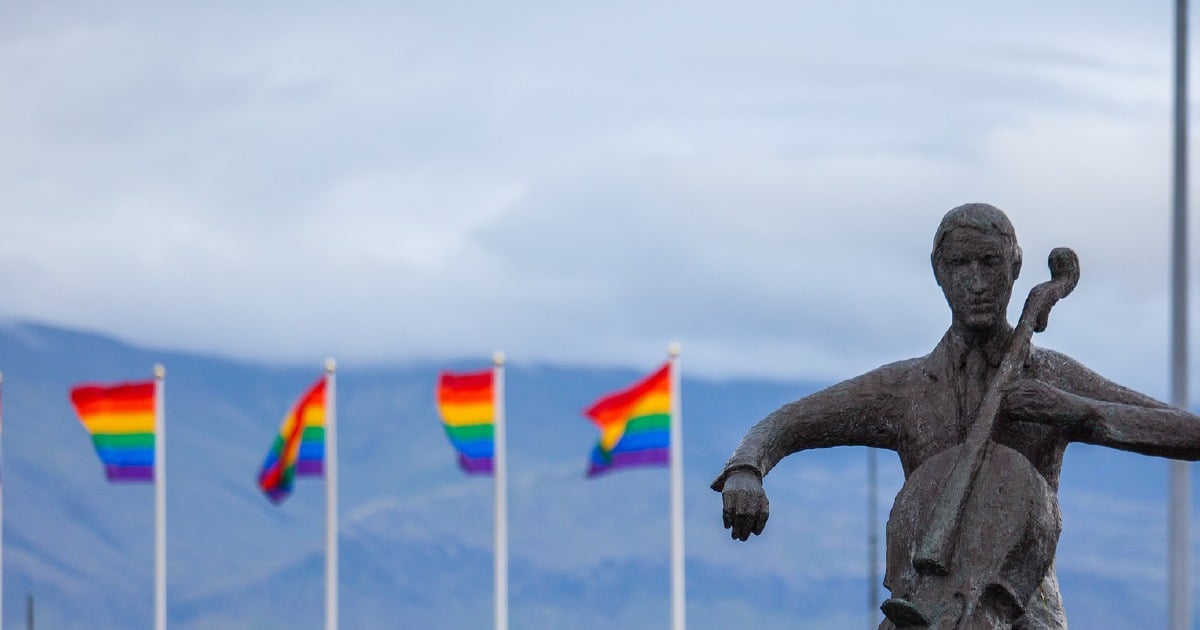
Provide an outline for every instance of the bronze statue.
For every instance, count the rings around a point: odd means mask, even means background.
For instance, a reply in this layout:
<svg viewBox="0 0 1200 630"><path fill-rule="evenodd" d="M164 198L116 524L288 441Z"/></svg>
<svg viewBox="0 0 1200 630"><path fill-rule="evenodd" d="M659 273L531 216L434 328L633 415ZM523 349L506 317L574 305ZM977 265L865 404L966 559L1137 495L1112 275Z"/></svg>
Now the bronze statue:
<svg viewBox="0 0 1200 630"><path fill-rule="evenodd" d="M886 617L880 627L1058 629L1067 627L1052 561L1061 525L1056 496L1064 450L1070 442L1083 442L1151 455L1190 460L1200 459L1200 418L1108 381L1067 356L1030 345L1031 333L1045 329L1050 308L1076 286L1079 263L1070 249L1058 249L1050 254L1051 279L1032 290L1016 329L1008 324L1006 310L1023 259L1012 225L1004 213L989 204L965 204L946 213L935 234L931 264L953 315L950 328L929 355L886 365L781 407L750 429L711 486L722 493L724 524L739 541L762 532L770 512L761 479L785 456L806 449L859 444L898 452L906 481L893 506L887 527L887 564L884 584L893 596L881 605Z"/></svg>

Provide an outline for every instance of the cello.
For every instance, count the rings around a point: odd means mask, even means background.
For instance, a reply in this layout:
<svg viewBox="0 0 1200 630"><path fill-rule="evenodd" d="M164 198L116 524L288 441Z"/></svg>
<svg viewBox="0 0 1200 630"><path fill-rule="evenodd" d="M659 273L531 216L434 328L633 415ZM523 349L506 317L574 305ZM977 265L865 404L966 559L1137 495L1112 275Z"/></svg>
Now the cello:
<svg viewBox="0 0 1200 630"><path fill-rule="evenodd" d="M1019 452L995 441L994 434L1006 386L1017 379L1030 353L1032 334L1046 330L1050 309L1073 290L1080 276L1077 254L1067 248L1055 248L1048 257L1051 279L1032 288L996 373L987 386L975 418L963 442L931 457L909 475L896 499L887 524L887 556L885 584L893 596L880 606L886 616L880 630L895 628L934 628L938 630L993 628L1010 628L1021 616L1052 564L1062 524L1055 493L1029 460Z"/></svg>

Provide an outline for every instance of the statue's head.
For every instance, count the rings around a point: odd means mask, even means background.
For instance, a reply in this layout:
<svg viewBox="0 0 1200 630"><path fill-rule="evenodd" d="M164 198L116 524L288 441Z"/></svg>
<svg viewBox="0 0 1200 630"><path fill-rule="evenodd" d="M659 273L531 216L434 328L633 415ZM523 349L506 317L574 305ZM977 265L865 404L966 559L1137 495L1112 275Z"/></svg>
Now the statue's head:
<svg viewBox="0 0 1200 630"><path fill-rule="evenodd" d="M979 332L992 329L1006 322L1006 312L1013 285L1020 272L1022 256L1012 224L1001 210L988 204L972 203L955 207L943 217L935 235L931 259L935 277L949 304L955 325Z"/></svg>

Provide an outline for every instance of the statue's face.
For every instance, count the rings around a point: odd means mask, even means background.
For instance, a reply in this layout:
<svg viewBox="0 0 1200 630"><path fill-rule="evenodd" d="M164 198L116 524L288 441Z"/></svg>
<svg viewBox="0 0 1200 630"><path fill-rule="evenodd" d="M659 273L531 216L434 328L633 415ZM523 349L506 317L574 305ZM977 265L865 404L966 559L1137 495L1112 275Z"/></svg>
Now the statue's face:
<svg viewBox="0 0 1200 630"><path fill-rule="evenodd" d="M972 330L983 331L997 326L1006 321L1006 312L1016 274L1014 266L1012 247L1008 239L1001 234L964 227L954 229L944 237L940 253L935 261L935 275L950 307L955 322Z"/></svg>

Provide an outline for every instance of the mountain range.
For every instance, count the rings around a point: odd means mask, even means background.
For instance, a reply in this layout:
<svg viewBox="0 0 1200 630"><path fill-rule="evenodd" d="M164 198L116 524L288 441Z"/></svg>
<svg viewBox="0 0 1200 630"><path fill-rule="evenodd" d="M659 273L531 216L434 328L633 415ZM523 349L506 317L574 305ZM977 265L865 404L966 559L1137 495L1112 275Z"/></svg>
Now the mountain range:
<svg viewBox="0 0 1200 630"><path fill-rule="evenodd" d="M151 485L109 485L66 396L76 383L149 379L155 362L166 365L166 444L169 623L175 628L321 628L323 623L324 481L300 479L292 496L276 507L255 486L255 476L289 406L321 373L323 356L306 366L261 364L132 345L100 335L26 322L0 324L0 367L3 371L4 624L20 628L32 597L38 628L147 628L152 626L153 494ZM492 481L460 473L434 407L433 390L438 370L486 368L487 357L474 361L355 365L342 362L338 374L341 624L343 628L486 628L492 625ZM707 487L747 428L777 406L821 387L820 383L689 378L684 360L683 394L688 614L689 628L868 628L878 612L870 600L868 531L882 532L891 498L903 483L896 455L880 451L878 522L868 524L867 451L861 448L824 449L791 456L766 478L773 513L765 534L746 543L731 541L720 523L720 498ZM524 363L517 356L507 370L511 628L661 628L669 626L668 474L663 467L625 471L594 479L583 476L597 431L580 413L589 403L651 371ZM1059 488L1064 524L1057 565L1069 619L1073 627L1140 628L1166 625L1166 461L1082 445L1069 447Z"/></svg>

